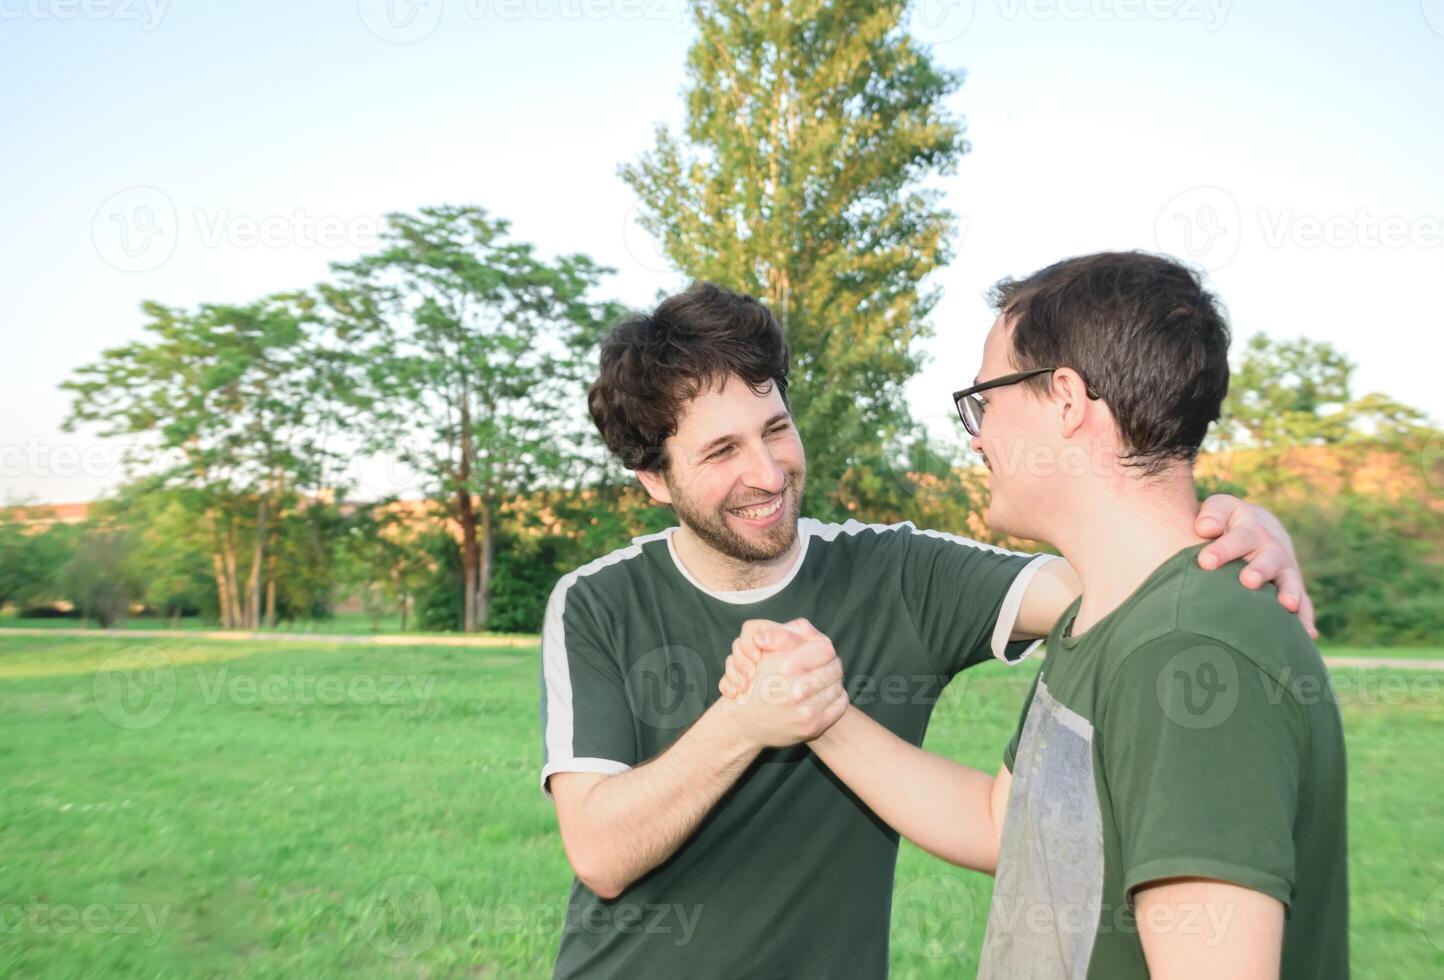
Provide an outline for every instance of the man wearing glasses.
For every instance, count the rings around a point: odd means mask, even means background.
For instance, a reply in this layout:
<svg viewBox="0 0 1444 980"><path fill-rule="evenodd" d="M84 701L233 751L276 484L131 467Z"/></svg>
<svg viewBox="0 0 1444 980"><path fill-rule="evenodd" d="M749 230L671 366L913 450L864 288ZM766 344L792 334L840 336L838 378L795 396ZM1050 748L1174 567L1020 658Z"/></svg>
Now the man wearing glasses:
<svg viewBox="0 0 1444 980"><path fill-rule="evenodd" d="M799 516L806 478L805 454L787 403L788 347L778 324L764 304L715 285L700 284L615 327L604 341L588 408L605 442L657 501L675 511L678 525L589 563L560 579L548 604L542 639L542 790L554 800L563 846L576 873L555 968L557 977L882 977L887 971L889 915L898 838L804 746L846 711L873 719L908 745L919 745L942 687L961 670L993 660L1017 661L1076 597L1078 582L1065 561L1021 554L905 524L828 523ZM725 659L748 620L807 620L837 639L837 647L771 657L756 681L761 692L776 684L780 696L734 701L716 697ZM1248 556L1256 583L1275 578L1309 611L1286 535L1268 514L1227 497L1211 502L1219 561Z"/></svg>
<svg viewBox="0 0 1444 980"><path fill-rule="evenodd" d="M849 710L809 746L876 814L930 853L997 876L980 966L981 977L1346 978L1348 957L1345 752L1340 720L1321 659L1305 628L1267 595L1242 588L1236 575L1200 571L1192 462L1227 393L1229 332L1215 301L1191 271L1168 259L1141 253L1105 253L1068 260L994 289L998 316L987 338L979 382L953 395L961 417L990 470L992 529L1056 545L1080 575L1083 589L1047 636L1047 655L994 777L928 753L857 710ZM735 696L773 655L817 656L832 647L823 627L797 622L749 624L722 687Z"/></svg>

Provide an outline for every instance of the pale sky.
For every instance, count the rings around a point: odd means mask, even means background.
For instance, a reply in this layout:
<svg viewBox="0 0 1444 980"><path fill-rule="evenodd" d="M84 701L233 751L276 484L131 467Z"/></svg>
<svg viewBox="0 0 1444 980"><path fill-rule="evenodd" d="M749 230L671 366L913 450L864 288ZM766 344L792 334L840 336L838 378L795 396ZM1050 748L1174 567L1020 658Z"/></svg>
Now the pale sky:
<svg viewBox="0 0 1444 980"><path fill-rule="evenodd" d="M313 5L267 0L0 0L0 330L0 500L89 500L121 479L117 444L58 429L69 400L56 386L104 348L141 337L139 303L237 302L326 279L329 264L362 254L381 214L445 202L483 205L548 254L581 251L618 270L606 293L638 307L683 284L632 219L635 200L615 171L650 146L654 124L680 119L683 58L692 34L680 0L338 0ZM926 369L907 388L914 411L937 432L958 435L947 394L973 377L991 316L982 297L990 283L1070 255L1110 248L1161 249L1208 268L1236 332L1333 341L1358 363L1358 391L1383 390L1444 420L1444 386L1437 381L1444 260L1444 0L1315 3L1242 0L929 0L914 23L941 63L968 72L952 106L965 117L972 150L942 186L960 219L956 261L936 278L943 291ZM373 462L362 488L390 489L398 479Z"/></svg>

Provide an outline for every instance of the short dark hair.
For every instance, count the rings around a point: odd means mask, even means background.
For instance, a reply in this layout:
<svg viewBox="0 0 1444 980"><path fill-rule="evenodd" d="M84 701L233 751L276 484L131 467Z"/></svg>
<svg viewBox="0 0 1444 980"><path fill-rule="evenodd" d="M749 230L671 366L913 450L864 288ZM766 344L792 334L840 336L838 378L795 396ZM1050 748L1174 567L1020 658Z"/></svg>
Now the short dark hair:
<svg viewBox="0 0 1444 980"><path fill-rule="evenodd" d="M1020 370L1055 366L1074 368L1111 409L1125 442L1124 460L1151 475L1162 471L1171 460L1194 460L1210 424L1219 417L1229 382L1228 350L1231 334L1218 301L1204 288L1199 274L1169 257L1134 251L1100 253L1063 260L1020 280L1006 279L996 284L989 295L992 306L1012 323L1012 360ZM1051 374L1028 381L1037 390L1050 390Z"/></svg>
<svg viewBox="0 0 1444 980"><path fill-rule="evenodd" d="M675 433L680 410L686 401L735 374L761 396L774 384L790 410L787 393L790 352L783 331L769 308L758 299L709 282L694 282L685 292L664 299L650 314L637 314L615 325L601 342L599 375L588 391L589 412L606 445L628 469L667 471L669 462L663 449L664 440Z"/></svg>

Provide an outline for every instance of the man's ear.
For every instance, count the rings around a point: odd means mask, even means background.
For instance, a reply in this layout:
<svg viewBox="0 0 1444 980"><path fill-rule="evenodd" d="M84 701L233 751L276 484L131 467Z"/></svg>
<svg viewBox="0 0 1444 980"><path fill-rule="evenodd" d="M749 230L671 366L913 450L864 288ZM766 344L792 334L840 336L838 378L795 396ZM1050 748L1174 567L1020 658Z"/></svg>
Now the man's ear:
<svg viewBox="0 0 1444 980"><path fill-rule="evenodd" d="M1086 387L1080 375L1074 369L1064 367L1055 371L1052 377L1052 396L1060 413L1061 433L1064 438L1072 438L1086 418L1088 401Z"/></svg>
<svg viewBox="0 0 1444 980"><path fill-rule="evenodd" d="M665 478L660 471L636 470L636 475L642 485L653 500L661 504L668 505L672 504L672 497Z"/></svg>

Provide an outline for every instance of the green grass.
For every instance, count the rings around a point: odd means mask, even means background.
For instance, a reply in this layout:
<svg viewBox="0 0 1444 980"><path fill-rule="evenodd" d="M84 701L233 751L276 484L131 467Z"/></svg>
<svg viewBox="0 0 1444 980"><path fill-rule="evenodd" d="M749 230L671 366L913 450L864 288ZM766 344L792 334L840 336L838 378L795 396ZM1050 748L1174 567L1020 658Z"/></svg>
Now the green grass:
<svg viewBox="0 0 1444 980"><path fill-rule="evenodd" d="M401 634L399 614L391 614L377 619L374 630L371 618L360 612L339 612L330 620L311 620L283 623L269 631L264 629L257 631L290 634L338 635ZM1379 657L1444 660L1444 646L1396 647L1332 645L1325 643L1320 645L1324 656ZM218 630L217 624L204 621L197 616L176 620L149 618L131 618L117 625L112 631L157 630L175 630L182 633ZM0 610L0 629L15 627L50 629L101 629L94 621L76 618L22 618L12 609ZM406 634L422 634L414 616L408 619ZM506 634L484 632L470 635L485 636L501 636ZM445 632L437 635L464 635L460 633Z"/></svg>
<svg viewBox="0 0 1444 980"><path fill-rule="evenodd" d="M1368 646L1338 646L1320 645L1321 652L1325 657L1339 656L1381 658L1396 658L1444 660L1444 647L1390 647Z"/></svg>
<svg viewBox="0 0 1444 980"><path fill-rule="evenodd" d="M319 640L257 644L100 636L0 639L0 977L341 977L538 976L550 971L570 878L550 808L537 790L536 652L429 647L357 648ZM1413 694L1400 703L1355 698L1343 707L1350 742L1354 968L1361 977L1425 977L1444 973L1444 956L1419 925L1430 897L1444 882L1443 705L1414 682L1423 675L1393 671ZM907 978L971 976L983 930L991 879L944 865L905 844L898 869L892 975ZM952 687L934 717L928 746L976 766L995 767L1030 676L998 666L981 668ZM1429 935L1444 946L1444 914L1435 898ZM931 922L917 910L939 908L959 913Z"/></svg>

